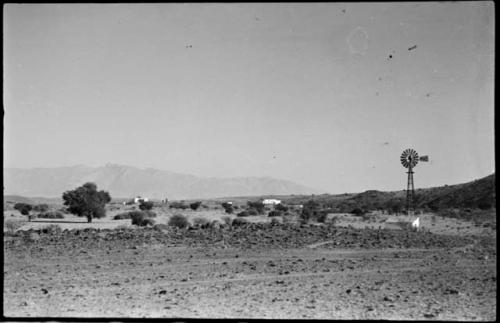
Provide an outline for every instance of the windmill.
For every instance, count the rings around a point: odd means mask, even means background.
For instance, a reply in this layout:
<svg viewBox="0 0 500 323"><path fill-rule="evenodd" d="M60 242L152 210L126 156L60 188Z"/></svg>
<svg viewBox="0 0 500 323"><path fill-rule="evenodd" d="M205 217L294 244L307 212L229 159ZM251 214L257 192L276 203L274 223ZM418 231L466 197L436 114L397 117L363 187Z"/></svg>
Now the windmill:
<svg viewBox="0 0 500 323"><path fill-rule="evenodd" d="M413 169L419 161L428 162L428 156L423 156L419 157L418 153L413 149L410 148L403 151L400 158L403 166L408 169L408 177L406 195L406 207L407 215L413 215L414 211L414 200L415 194L414 192Z"/></svg>

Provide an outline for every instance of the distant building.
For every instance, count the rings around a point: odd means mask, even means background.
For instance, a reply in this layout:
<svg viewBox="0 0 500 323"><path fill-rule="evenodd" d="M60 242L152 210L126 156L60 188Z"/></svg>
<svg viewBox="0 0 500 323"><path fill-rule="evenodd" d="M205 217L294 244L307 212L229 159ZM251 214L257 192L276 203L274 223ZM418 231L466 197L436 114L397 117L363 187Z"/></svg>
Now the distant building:
<svg viewBox="0 0 500 323"><path fill-rule="evenodd" d="M281 201L276 199L264 199L263 202L264 205L276 205L281 203Z"/></svg>
<svg viewBox="0 0 500 323"><path fill-rule="evenodd" d="M142 197L138 196L134 198L134 204L139 204L141 202L147 202L148 200L148 198L146 197Z"/></svg>
<svg viewBox="0 0 500 323"><path fill-rule="evenodd" d="M399 216L397 217L393 217L386 220L385 223L391 227L392 226L403 228L410 228L418 230L420 229L420 222L419 217L403 216Z"/></svg>

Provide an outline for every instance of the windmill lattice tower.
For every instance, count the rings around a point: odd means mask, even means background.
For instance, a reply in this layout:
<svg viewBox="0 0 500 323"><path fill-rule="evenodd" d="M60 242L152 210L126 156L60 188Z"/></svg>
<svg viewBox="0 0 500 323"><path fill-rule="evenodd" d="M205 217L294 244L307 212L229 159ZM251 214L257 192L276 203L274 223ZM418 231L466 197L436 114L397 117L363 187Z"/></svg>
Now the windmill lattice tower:
<svg viewBox="0 0 500 323"><path fill-rule="evenodd" d="M417 164L420 160L418 154L415 150L411 149L406 149L402 154L400 159L403 166L408 169L408 175L406 195L406 207L407 215L414 215L414 201L415 197L414 186L413 173L414 175L413 169ZM429 157L425 156L422 156L422 161L427 161Z"/></svg>

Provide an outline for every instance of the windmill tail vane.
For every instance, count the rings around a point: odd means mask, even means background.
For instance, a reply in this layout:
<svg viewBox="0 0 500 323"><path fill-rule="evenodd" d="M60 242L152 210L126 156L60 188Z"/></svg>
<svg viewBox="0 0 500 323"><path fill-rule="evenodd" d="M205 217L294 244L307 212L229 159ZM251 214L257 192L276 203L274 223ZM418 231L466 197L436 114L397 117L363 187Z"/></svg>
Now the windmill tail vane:
<svg viewBox="0 0 500 323"><path fill-rule="evenodd" d="M429 162L429 156L427 155L423 155L425 156L420 156L419 159L419 161L424 162Z"/></svg>

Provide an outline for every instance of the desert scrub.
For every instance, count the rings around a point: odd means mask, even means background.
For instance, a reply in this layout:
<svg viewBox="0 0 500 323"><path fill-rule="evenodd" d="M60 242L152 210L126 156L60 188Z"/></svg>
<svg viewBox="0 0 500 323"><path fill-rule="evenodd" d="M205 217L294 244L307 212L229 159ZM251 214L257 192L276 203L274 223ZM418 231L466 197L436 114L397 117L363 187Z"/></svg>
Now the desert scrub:
<svg viewBox="0 0 500 323"><path fill-rule="evenodd" d="M170 202L169 208L176 208L185 210L185 209L189 208L189 206L181 202L172 202L171 204Z"/></svg>
<svg viewBox="0 0 500 323"><path fill-rule="evenodd" d="M281 216L283 215L283 212L279 210L273 210L268 213L268 217L272 217Z"/></svg>
<svg viewBox="0 0 500 323"><path fill-rule="evenodd" d="M149 211L132 211L128 213L130 213L130 217L132 220L132 225L145 226L150 225L154 225L155 221L151 219L152 215L156 216L157 215L153 212Z"/></svg>
<svg viewBox="0 0 500 323"><path fill-rule="evenodd" d="M59 234L63 231L62 230L60 226L55 224L53 224L46 226L42 227L40 231L41 233L50 234Z"/></svg>
<svg viewBox="0 0 500 323"><path fill-rule="evenodd" d="M199 208L202 203L201 201L197 201L197 202L192 203L189 205L192 210L195 211Z"/></svg>
<svg viewBox="0 0 500 323"><path fill-rule="evenodd" d="M58 211L50 211L48 212L41 213L36 216L39 218L57 219L63 219L64 217L63 213L62 213Z"/></svg>
<svg viewBox="0 0 500 323"><path fill-rule="evenodd" d="M168 223L171 227L172 226L180 228L185 228L189 226L189 223L187 219L184 215L180 214L175 214L169 219Z"/></svg>
<svg viewBox="0 0 500 323"><path fill-rule="evenodd" d="M210 223L206 218L200 217L198 217L193 220L193 225L194 227L205 228L209 227Z"/></svg>
<svg viewBox="0 0 500 323"><path fill-rule="evenodd" d="M241 218L236 218L232 221L231 225L234 226L239 226L244 225L249 223L246 219L239 217Z"/></svg>
<svg viewBox="0 0 500 323"><path fill-rule="evenodd" d="M225 216L221 218L222 220L227 226L231 226L232 218L229 216Z"/></svg>
<svg viewBox="0 0 500 323"><path fill-rule="evenodd" d="M250 213L247 211L242 211L238 213L237 216L238 217L246 217L250 216Z"/></svg>
<svg viewBox="0 0 500 323"><path fill-rule="evenodd" d="M14 234L16 230L17 230L21 227L27 222L25 221L11 220L9 219L4 221L4 232L5 230L10 234Z"/></svg>

